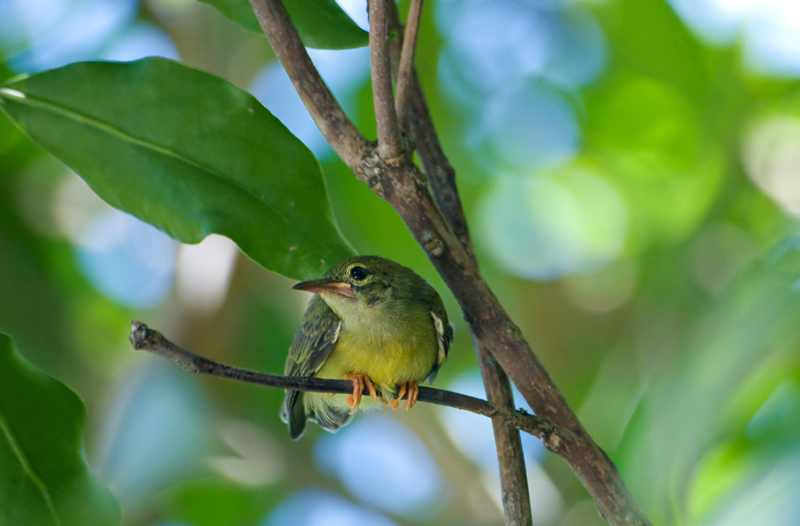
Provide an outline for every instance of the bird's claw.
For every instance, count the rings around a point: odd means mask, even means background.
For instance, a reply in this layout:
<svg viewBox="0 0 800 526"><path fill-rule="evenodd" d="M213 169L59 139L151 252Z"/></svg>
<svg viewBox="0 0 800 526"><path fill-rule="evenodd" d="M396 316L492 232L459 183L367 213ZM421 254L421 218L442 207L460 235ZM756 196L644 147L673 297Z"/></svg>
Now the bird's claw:
<svg viewBox="0 0 800 526"><path fill-rule="evenodd" d="M351 372L346 375L345 379L353 381L353 393L347 396L346 401L350 409L350 414L354 414L357 410L360 404L364 387L367 387L371 397L373 398L373 404L374 406L378 399L376 390L372 382L368 376Z"/></svg>
<svg viewBox="0 0 800 526"><path fill-rule="evenodd" d="M405 411L406 413L416 404L419 393L419 387L415 379L410 379L401 385L395 398L392 398L389 402L393 409L397 409L400 405L400 401L404 395L406 397L406 406Z"/></svg>

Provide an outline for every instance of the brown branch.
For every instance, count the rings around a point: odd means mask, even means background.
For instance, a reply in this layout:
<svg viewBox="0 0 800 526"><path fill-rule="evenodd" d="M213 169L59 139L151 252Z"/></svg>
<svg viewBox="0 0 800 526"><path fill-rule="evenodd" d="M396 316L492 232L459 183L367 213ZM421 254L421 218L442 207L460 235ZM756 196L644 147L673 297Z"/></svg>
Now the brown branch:
<svg viewBox="0 0 800 526"><path fill-rule="evenodd" d="M398 120L395 111L391 76L389 52L389 3L395 0L369 0L370 49L371 76L378 140L378 151L381 158L387 160L397 159L403 151Z"/></svg>
<svg viewBox="0 0 800 526"><path fill-rule="evenodd" d="M420 161L429 181L436 204L448 223L452 231L466 250L473 258L473 263L477 268L477 262L474 258L474 249L460 198L455 181L455 171L444 153L442 149L418 79L414 72L410 93L411 115L411 131Z"/></svg>
<svg viewBox="0 0 800 526"><path fill-rule="evenodd" d="M398 69L395 75L396 81L396 113L399 119L402 131L407 131L409 119L409 91L416 78L413 65L418 32L420 22L423 0L412 0L410 7L405 29L403 33L403 40Z"/></svg>
<svg viewBox="0 0 800 526"><path fill-rule="evenodd" d="M159 332L149 328L144 323L133 321L129 339L134 349L147 351L172 361L188 372L224 378L262 386L294 390L348 394L352 393L353 383L347 380L334 380L309 377L298 377L274 375L233 367L199 356L176 345L167 339ZM513 428L522 430L541 439L546 446L557 452L563 442L560 437L557 429L552 423L522 411L510 410L487 401L450 391L420 386L417 401L435 404L463 410L502 421ZM369 396L369 391L365 388L363 396Z"/></svg>
<svg viewBox="0 0 800 526"><path fill-rule="evenodd" d="M421 3L413 0L398 62L397 57L399 44L392 48L398 88L397 93L398 108L401 102L407 103L408 91L413 98L412 103L413 119L412 136L419 149L419 156L428 177L435 201L447 224L460 240L463 249L471 256L473 263L477 267L477 261L455 181L455 173L442 149L419 84L412 62L408 57L413 55ZM518 429L495 417L492 421L501 479L501 496L506 525L528 526L532 524L532 517L526 467ZM475 347L488 400L501 407L513 409L514 401L508 377L481 342L475 341ZM402 123L407 116L405 107L397 110ZM392 23L399 28L400 24L395 8Z"/></svg>
<svg viewBox="0 0 800 526"><path fill-rule="evenodd" d="M493 418L492 421L495 443L500 469L502 499L506 526L532 526L532 515L527 474L519 431L502 418ZM488 400L499 407L514 408L513 394L508 377L496 362L489 352L475 342L482 376Z"/></svg>
<svg viewBox="0 0 800 526"><path fill-rule="evenodd" d="M411 132L420 161L437 205L450 228L473 259L473 263L477 268L477 262L474 257L474 249L455 180L455 171L443 151L418 78L412 64L406 90L410 106ZM402 44L398 42L391 46L392 67L399 86L400 82L401 46L405 48L405 41L403 37ZM402 29L396 9L394 9L390 21L390 27L402 35ZM398 87L398 101L400 92Z"/></svg>
<svg viewBox="0 0 800 526"><path fill-rule="evenodd" d="M451 231L435 205L427 187L414 175L415 165L395 166L382 165L377 167L382 175L377 182L378 192L393 206L453 293L459 304L477 344L491 351L498 363L518 388L536 414L552 420L555 424L572 433L570 446L560 453L593 498L602 516L613 525L646 525L651 524L625 486L612 462L586 432L515 325L481 276L471 257Z"/></svg>
<svg viewBox="0 0 800 526"><path fill-rule="evenodd" d="M455 182L455 173L442 150L423 96L413 65L413 56L422 1L412 1L406 29L402 36L402 50L398 52L399 43L392 47L393 61L397 83L397 111L403 127L407 129L409 101L413 115L412 137L419 148L419 156L429 180L434 199L448 226L456 234L463 248L471 257L477 268L477 262ZM529 526L532 522L528 481L519 431L501 419L495 417L492 421L501 479L501 495L506 525ZM508 377L486 349L476 342L475 347L488 400L501 407L513 409L513 396ZM400 23L395 9L392 24L399 29Z"/></svg>
<svg viewBox="0 0 800 526"><path fill-rule="evenodd" d="M315 68L281 0L250 0L251 6L276 55L286 71L311 116L326 140L347 165L352 167L359 164L369 148L369 143L347 116Z"/></svg>
<svg viewBox="0 0 800 526"><path fill-rule="evenodd" d="M536 414L552 421L559 429L560 445L557 452L570 466L594 500L602 517L613 525L650 525L649 521L625 486L613 463L586 432L513 322L481 276L468 243L462 243L463 235L455 235L435 204L421 173L411 161L410 154L386 161L370 152L367 145L342 128L340 115L334 111L329 117L334 121L328 122L322 109L312 104L309 110L327 139L331 128L342 131L352 147L343 147L341 135L332 134L337 143L331 144L360 180L367 182L376 194L393 206L453 293L460 305L477 345L490 351L498 363L518 388ZM301 45L284 9L265 10L263 6L281 5L279 0L251 0L267 35L274 48L287 35ZM304 53L283 53L275 50L297 89L314 94L325 92L330 95L318 75L311 75L308 70L313 64L302 62ZM353 156L361 152L361 161L357 162Z"/></svg>

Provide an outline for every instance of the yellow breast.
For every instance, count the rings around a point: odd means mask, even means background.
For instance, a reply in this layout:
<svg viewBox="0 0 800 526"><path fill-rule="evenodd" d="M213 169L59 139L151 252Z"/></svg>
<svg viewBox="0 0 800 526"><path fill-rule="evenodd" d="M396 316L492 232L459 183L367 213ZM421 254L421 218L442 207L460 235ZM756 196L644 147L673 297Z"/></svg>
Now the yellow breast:
<svg viewBox="0 0 800 526"><path fill-rule="evenodd" d="M326 378L343 378L350 372L363 374L369 377L385 396L393 396L396 384L401 384L411 379L421 382L427 377L434 365L438 351L438 345L434 326L429 314L425 319L401 319L395 318L369 323L361 323L357 320L343 326L335 347L316 376Z"/></svg>

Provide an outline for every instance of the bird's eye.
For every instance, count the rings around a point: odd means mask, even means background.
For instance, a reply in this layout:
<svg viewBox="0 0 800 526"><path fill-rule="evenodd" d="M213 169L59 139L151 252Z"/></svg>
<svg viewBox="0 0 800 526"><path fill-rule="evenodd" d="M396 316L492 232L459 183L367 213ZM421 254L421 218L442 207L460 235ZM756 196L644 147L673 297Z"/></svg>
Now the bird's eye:
<svg viewBox="0 0 800 526"><path fill-rule="evenodd" d="M351 278L357 281L364 280L368 276L369 272L366 268L359 266L355 266L351 268L350 273Z"/></svg>

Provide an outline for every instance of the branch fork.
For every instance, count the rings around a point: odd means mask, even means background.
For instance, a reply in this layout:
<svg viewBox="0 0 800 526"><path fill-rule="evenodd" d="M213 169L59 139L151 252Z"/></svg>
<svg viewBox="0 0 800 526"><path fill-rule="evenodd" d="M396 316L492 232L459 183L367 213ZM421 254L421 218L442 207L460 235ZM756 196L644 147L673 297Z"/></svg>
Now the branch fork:
<svg viewBox="0 0 800 526"><path fill-rule="evenodd" d="M389 31L401 28L393 0L369 0L372 79L378 135L377 148L350 121L313 66L287 13L280 0L249 0L271 45L326 140L360 180L368 184L375 194L390 203L403 220L459 302L472 334L489 400L505 410L511 410L509 376L538 416L545 416L558 431L556 452L567 462L594 500L602 517L612 524L646 526L651 524L624 484L613 463L585 430L519 331L480 274L455 182L455 173L442 150L413 66L413 56L422 1L413 0L404 44L399 39L389 40ZM530 510L526 509L527 493L513 488L509 481L525 482L525 472L515 427L495 417L495 437L498 447L507 524L531 524ZM430 182L430 191L413 162L409 142L403 140L403 130L416 142L420 161ZM398 98L392 98L392 68L398 80Z"/></svg>

